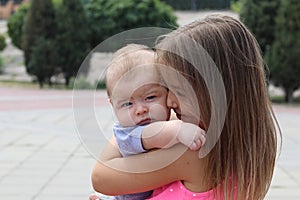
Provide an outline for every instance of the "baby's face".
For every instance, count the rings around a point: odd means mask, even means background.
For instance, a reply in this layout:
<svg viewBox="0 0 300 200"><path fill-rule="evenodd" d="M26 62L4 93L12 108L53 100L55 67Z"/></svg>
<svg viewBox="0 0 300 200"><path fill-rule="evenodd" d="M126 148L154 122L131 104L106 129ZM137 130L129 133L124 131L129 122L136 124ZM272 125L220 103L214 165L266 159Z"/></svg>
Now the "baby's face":
<svg viewBox="0 0 300 200"><path fill-rule="evenodd" d="M111 102L115 112L120 124L125 127L139 125L145 125L157 121L165 121L169 119L170 115L170 111L167 106L167 101L168 91L166 88L159 84L159 77L156 70L151 66L145 66L129 72L131 74L124 75L115 85L111 97Z"/></svg>

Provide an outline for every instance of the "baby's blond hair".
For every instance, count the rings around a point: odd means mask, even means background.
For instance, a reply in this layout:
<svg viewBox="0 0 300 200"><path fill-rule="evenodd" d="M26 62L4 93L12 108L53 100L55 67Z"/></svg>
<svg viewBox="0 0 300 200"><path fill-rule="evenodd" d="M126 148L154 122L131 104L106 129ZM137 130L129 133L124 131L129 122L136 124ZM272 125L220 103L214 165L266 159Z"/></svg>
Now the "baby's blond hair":
<svg viewBox="0 0 300 200"><path fill-rule="evenodd" d="M134 68L135 67L145 64L150 64L154 62L154 52L148 47L144 45L136 44L128 44L128 45L116 51L110 64L108 67L106 74L106 81L107 93L110 98L112 90L115 84L121 77L123 75Z"/></svg>

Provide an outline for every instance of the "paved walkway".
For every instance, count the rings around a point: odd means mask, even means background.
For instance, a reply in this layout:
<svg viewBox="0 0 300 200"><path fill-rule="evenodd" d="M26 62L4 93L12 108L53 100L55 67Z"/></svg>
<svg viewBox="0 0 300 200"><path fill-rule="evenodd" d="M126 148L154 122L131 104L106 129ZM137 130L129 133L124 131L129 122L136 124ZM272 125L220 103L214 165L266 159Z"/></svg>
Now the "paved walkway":
<svg viewBox="0 0 300 200"><path fill-rule="evenodd" d="M0 88L0 199L11 200L23 199L26 200L45 200L49 199L64 200L79 200L86 199L91 190L90 179L90 173L96 161L88 152L84 147L75 129L74 117L72 107L72 91L45 90ZM283 144L280 157L277 162L274 179L270 190L266 199L277 200L285 198L288 199L300 199L300 160L299 156L300 148L299 124L300 118L300 107L286 106L280 106L276 105L274 108L283 132ZM104 91L99 91L96 96L98 104L96 104L99 121L106 122L100 126L104 132L110 132L111 124L113 121L111 110L106 100L106 95ZM82 91L78 93L84 102L88 96L87 92ZM82 108L86 105L83 103Z"/></svg>
<svg viewBox="0 0 300 200"><path fill-rule="evenodd" d="M0 177L0 199L12 200L15 199L23 199L27 200L40 199L44 200L51 199L59 199L64 200L73 199L86 199L91 190L90 183L90 173L95 161L83 147L75 130L72 108L72 95L71 91L52 91L30 90L12 89L0 88Z"/></svg>

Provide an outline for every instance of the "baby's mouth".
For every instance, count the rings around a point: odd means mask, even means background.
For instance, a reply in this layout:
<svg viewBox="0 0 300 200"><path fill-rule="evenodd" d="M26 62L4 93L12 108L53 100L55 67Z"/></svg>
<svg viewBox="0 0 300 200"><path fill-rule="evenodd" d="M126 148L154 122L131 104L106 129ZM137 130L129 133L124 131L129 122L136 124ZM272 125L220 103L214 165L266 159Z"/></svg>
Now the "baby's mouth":
<svg viewBox="0 0 300 200"><path fill-rule="evenodd" d="M146 125L151 123L151 119L149 118L145 119L144 119L140 121L137 125L142 126L142 125Z"/></svg>

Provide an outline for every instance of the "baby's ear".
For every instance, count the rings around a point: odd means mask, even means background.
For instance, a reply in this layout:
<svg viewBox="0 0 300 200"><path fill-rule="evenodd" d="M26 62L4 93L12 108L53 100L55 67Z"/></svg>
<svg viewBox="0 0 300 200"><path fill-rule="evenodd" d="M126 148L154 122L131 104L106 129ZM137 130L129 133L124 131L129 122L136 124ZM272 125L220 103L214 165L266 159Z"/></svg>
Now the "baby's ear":
<svg viewBox="0 0 300 200"><path fill-rule="evenodd" d="M112 102L110 98L108 98L107 101L108 102L111 104L112 104Z"/></svg>

